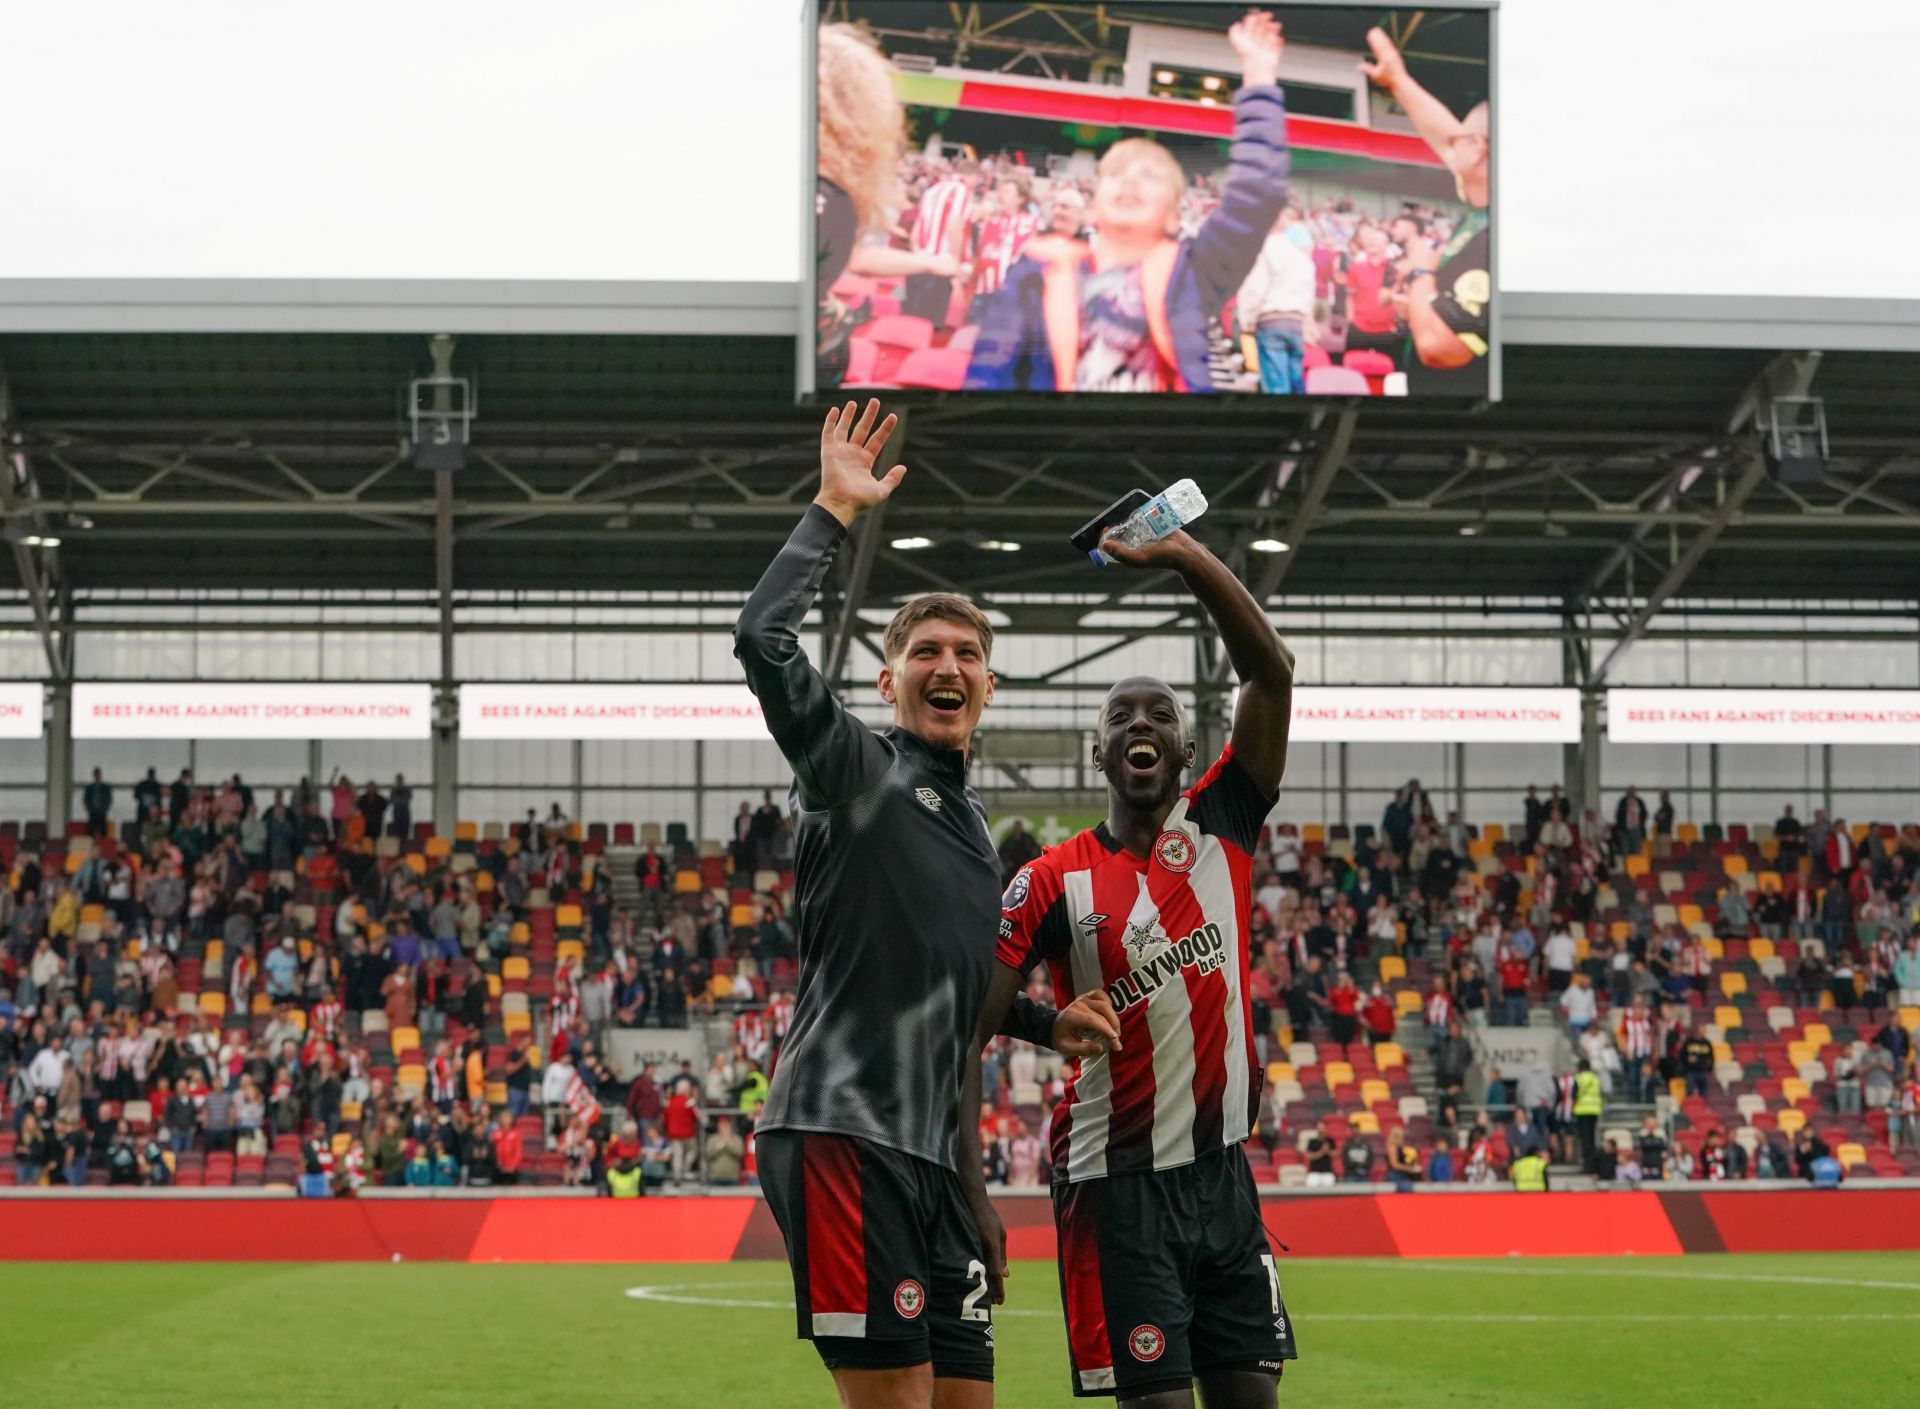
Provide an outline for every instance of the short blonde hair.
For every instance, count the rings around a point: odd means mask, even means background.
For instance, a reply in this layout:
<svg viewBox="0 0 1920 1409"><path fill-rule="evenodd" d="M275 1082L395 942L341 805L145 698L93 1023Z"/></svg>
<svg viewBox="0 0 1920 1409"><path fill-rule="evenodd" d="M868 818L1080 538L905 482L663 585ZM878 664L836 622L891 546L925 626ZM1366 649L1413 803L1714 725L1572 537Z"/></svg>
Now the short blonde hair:
<svg viewBox="0 0 1920 1409"><path fill-rule="evenodd" d="M979 637L983 661L990 660L993 638L993 627L983 612L966 597L951 593L927 593L910 599L897 610L884 632L882 645L885 660L890 667L905 654L912 628L926 620L945 620L973 629Z"/></svg>
<svg viewBox="0 0 1920 1409"><path fill-rule="evenodd" d="M1112 177L1123 167L1137 159L1159 169L1175 191L1175 207L1187 183L1186 173L1177 160L1162 144L1146 138L1126 138L1116 143L1103 154L1097 166L1097 178L1103 181Z"/></svg>
<svg viewBox="0 0 1920 1409"><path fill-rule="evenodd" d="M836 23L819 28L817 52L818 134L817 171L848 194L852 200L859 228L864 232L883 225L897 180L897 166L903 141L904 113L894 89L892 67L865 31L853 25Z"/></svg>

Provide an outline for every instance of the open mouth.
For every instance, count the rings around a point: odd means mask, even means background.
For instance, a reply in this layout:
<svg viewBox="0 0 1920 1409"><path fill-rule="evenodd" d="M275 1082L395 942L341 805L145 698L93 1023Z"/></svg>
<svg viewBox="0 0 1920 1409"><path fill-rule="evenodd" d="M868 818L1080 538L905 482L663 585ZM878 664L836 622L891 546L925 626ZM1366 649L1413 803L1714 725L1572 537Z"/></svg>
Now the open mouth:
<svg viewBox="0 0 1920 1409"><path fill-rule="evenodd" d="M947 688L937 688L927 693L926 701L932 709L944 715L957 715L965 708L965 696L961 691Z"/></svg>
<svg viewBox="0 0 1920 1409"><path fill-rule="evenodd" d="M1158 746L1150 740L1140 739L1128 744L1123 755L1129 770L1137 774L1149 774L1157 768L1161 758L1161 752Z"/></svg>

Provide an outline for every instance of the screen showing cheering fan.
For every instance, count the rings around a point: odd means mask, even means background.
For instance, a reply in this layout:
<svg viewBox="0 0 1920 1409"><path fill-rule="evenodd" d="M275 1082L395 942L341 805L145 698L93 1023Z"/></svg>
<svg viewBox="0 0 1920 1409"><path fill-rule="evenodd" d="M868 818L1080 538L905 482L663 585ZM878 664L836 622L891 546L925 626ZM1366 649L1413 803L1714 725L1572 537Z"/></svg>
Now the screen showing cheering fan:
<svg viewBox="0 0 1920 1409"><path fill-rule="evenodd" d="M998 393L1215 394L1485 398L1496 393L1492 243L1491 13L1487 10L1147 3L1123 7L990 3L955 7L930 0L841 0L816 30L816 174L812 231L814 316L802 362L816 392L890 387Z"/></svg>

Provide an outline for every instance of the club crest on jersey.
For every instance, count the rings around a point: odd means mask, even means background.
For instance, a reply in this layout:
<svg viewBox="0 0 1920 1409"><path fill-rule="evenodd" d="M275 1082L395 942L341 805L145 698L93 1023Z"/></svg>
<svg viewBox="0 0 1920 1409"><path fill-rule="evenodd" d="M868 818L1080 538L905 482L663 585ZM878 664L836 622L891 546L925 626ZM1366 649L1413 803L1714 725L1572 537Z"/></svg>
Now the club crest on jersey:
<svg viewBox="0 0 1920 1409"><path fill-rule="evenodd" d="M1178 978L1182 970L1191 969L1201 976L1220 970L1225 961L1226 951L1225 939L1216 923L1209 922L1175 943L1170 943L1108 986L1107 993L1117 1014L1149 1000L1155 993Z"/></svg>
<svg viewBox="0 0 1920 1409"><path fill-rule="evenodd" d="M1161 1357L1165 1348L1165 1338L1159 1328L1150 1324L1144 1324L1135 1328L1128 1337L1129 1350L1136 1360L1143 1362L1152 1362Z"/></svg>
<svg viewBox="0 0 1920 1409"><path fill-rule="evenodd" d="M1197 850L1193 842L1184 832L1168 829L1159 835L1154 845L1155 856L1162 868L1173 873L1184 873L1191 870L1197 858Z"/></svg>
<svg viewBox="0 0 1920 1409"><path fill-rule="evenodd" d="M926 787L920 787L915 790L915 795L918 801L931 810L938 812L942 810L942 801L936 790Z"/></svg>
<svg viewBox="0 0 1920 1409"><path fill-rule="evenodd" d="M1003 898L1003 910L1012 910L1020 908L1028 899L1030 884L1030 868L1022 868L1014 877L1008 886Z"/></svg>
<svg viewBox="0 0 1920 1409"><path fill-rule="evenodd" d="M902 1317L909 1320L916 1319L924 1308L924 1293L920 1284L913 1279L903 1280L896 1288L893 1297L895 1308Z"/></svg>

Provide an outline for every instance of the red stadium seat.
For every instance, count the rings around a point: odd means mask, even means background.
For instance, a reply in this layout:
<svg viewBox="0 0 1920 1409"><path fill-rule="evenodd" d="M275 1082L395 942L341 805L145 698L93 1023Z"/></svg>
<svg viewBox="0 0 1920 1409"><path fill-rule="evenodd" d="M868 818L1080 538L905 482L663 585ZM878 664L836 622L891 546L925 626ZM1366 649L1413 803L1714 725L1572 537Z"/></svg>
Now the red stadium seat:
<svg viewBox="0 0 1920 1409"><path fill-rule="evenodd" d="M933 339L933 324L926 319L907 315L896 315L887 317L878 317L860 329L856 339L910 351L931 346Z"/></svg>
<svg viewBox="0 0 1920 1409"><path fill-rule="evenodd" d="M895 374L894 381L900 387L952 391L958 391L963 385L971 358L970 349L950 347L944 348L924 348L909 353Z"/></svg>

